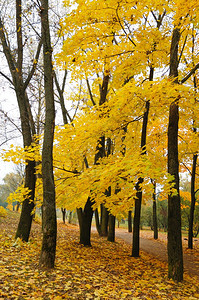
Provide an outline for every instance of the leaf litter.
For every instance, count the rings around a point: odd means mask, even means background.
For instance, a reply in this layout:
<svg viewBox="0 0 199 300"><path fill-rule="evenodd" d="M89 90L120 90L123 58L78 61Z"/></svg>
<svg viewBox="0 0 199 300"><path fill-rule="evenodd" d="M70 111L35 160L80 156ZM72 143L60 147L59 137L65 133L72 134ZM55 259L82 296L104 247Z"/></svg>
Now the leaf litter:
<svg viewBox="0 0 199 300"><path fill-rule="evenodd" d="M142 252L140 258L134 258L130 256L131 250L130 246L121 241L114 243L109 242L104 238L100 237L96 234L92 234L92 247L84 247L78 243L79 237L78 227L71 225L58 224L58 231L56 261L55 269L50 271L40 269L38 265L42 240L41 225L34 223L28 243L24 243L20 240L14 240L14 236L19 216L13 212L9 217L0 221L0 300L5 299L12 300L17 299L21 300L30 299L59 300L64 299L85 300L94 299L98 300L105 299L148 299L187 299L194 300L199 298L198 279L185 274L183 283L176 283L167 278L167 265L151 256Z"/></svg>

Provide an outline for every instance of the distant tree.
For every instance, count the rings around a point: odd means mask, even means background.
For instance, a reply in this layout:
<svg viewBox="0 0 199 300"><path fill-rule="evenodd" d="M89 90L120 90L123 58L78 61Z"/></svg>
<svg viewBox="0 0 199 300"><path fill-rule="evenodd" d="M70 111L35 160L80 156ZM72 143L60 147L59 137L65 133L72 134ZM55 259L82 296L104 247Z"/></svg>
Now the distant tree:
<svg viewBox="0 0 199 300"><path fill-rule="evenodd" d="M15 173L11 172L13 173L8 173L3 179L3 181L4 183L0 185L0 203L3 203L1 205L5 207L7 206L7 202L6 201L10 193L13 193L22 183L24 179L22 174L18 173ZM14 211L15 205L19 206L19 203L15 202L11 204L13 205L13 209Z"/></svg>

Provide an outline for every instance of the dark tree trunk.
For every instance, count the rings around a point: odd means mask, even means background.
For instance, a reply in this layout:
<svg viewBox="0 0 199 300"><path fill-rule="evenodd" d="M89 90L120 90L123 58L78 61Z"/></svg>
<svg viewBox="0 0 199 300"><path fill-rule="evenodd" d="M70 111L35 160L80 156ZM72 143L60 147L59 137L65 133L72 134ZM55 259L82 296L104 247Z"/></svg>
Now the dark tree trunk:
<svg viewBox="0 0 199 300"><path fill-rule="evenodd" d="M68 223L71 224L72 220L72 211L70 211L69 214L68 219Z"/></svg>
<svg viewBox="0 0 199 300"><path fill-rule="evenodd" d="M59 98L62 114L63 122L65 125L69 123L69 121L71 122L72 120L65 106L64 99L64 93L66 81L67 75L67 70L65 70L64 76L62 84L62 86L61 88L57 78L56 74L54 71L55 84L58 92Z"/></svg>
<svg viewBox="0 0 199 300"><path fill-rule="evenodd" d="M156 184L155 180L152 180L154 190L153 191L153 227L154 235L154 239L158 239L158 231L157 216L157 212L156 197Z"/></svg>
<svg viewBox="0 0 199 300"><path fill-rule="evenodd" d="M35 182L36 184L35 165L35 161L26 161L25 176L25 182L24 186L30 190L29 199L25 199L22 204L22 208L19 222L15 238L20 238L24 241L28 241L30 233L32 221L33 217L32 212L34 208ZM32 132L30 122L30 117L27 109L26 100L26 96L24 92L22 92L23 84L22 82L17 80L16 88L16 92L18 103L21 118L22 136L23 134L24 147L31 146L32 141L32 135L35 131Z"/></svg>
<svg viewBox="0 0 199 300"><path fill-rule="evenodd" d="M55 189L53 171L53 146L55 119L54 94L53 85L53 76L52 55L52 51L50 37L48 14L48 0L41 0L41 18L42 28L43 46L44 68L44 81L45 95L46 113L45 118L44 139L42 153L42 167L43 189L43 213L42 217L43 231L43 237L41 253L40 260L40 266L46 268L54 268L55 257L56 249L57 227L56 211L55 202Z"/></svg>
<svg viewBox="0 0 199 300"><path fill-rule="evenodd" d="M33 161L29 161L28 165L26 166L25 187L28 187L30 190L30 199L25 199L22 204L22 209L18 226L15 238L20 238L24 241L28 242L33 218L33 214L32 214L34 207L34 203L35 183L36 179L35 177L35 173L33 172L35 169L35 162Z"/></svg>
<svg viewBox="0 0 199 300"><path fill-rule="evenodd" d="M168 199L168 276L174 280L179 281L183 281L183 262L181 230L181 210L180 206L179 185L178 160L178 140L177 142L178 134L178 107L176 103L172 103L170 107L169 119L168 140L168 170L169 174L173 175L174 179L173 181L178 194L176 195L169 194Z"/></svg>
<svg viewBox="0 0 199 300"><path fill-rule="evenodd" d="M193 249L193 232L194 214L195 210L196 194L195 188L196 172L197 162L198 154L194 154L193 157L192 167L191 178L191 204L189 216L189 222L188 241L188 247L189 249ZM195 73L194 75L193 81L194 83L194 88L197 93L197 78ZM196 133L197 131L196 127L194 126L195 120L193 120L193 132ZM192 51L194 51L194 45L192 47ZM193 38L193 42L194 44L194 39ZM195 101L196 103L196 98Z"/></svg>
<svg viewBox="0 0 199 300"><path fill-rule="evenodd" d="M134 212L133 229L133 236L132 255L134 257L139 257L140 239L140 221L141 209L142 195L142 191L140 186L143 182L143 178L140 177L136 185L136 195ZM144 112L142 128L141 143L142 155L146 155L146 145L147 127L149 110L150 106L150 102L148 101L147 100L145 107L145 112ZM151 68L150 73L150 78L153 78L153 68Z"/></svg>
<svg viewBox="0 0 199 300"><path fill-rule="evenodd" d="M77 209L78 221L79 221L80 233L80 244L82 244L85 246L91 246L91 238L90 240L91 234L91 227L93 214L92 203L90 199L90 197L88 197L86 204L84 208L85 209L79 208Z"/></svg>
<svg viewBox="0 0 199 300"><path fill-rule="evenodd" d="M181 225L181 213L179 189L179 173L178 150L178 132L179 110L177 100L177 98L170 106L169 114L168 137L168 173L174 177L173 182L178 195L169 193L168 198L168 277L176 281L183 281L183 257L182 248ZM170 54L170 77L174 79L174 84L178 84L178 47L180 39L180 31L177 26L173 31Z"/></svg>
<svg viewBox="0 0 199 300"><path fill-rule="evenodd" d="M107 236L108 234L108 216L107 218L108 212L106 208L105 208L103 204L101 204L101 213L100 222L99 219L98 211L97 209L95 213L96 225L97 229L100 236ZM96 147L96 152L94 160L94 165L95 165L99 164L99 159L105 157L106 153L105 146L105 136L101 136L98 141L98 143ZM104 75L102 85L100 89L100 95L99 106L103 105L106 101L106 99L108 91L108 87L110 76L108 75ZM88 81L87 79L87 84L91 100L95 106L90 88L90 86ZM108 144L110 144L110 141L108 141ZM108 147L108 150L110 150L110 147Z"/></svg>
<svg viewBox="0 0 199 300"><path fill-rule="evenodd" d="M129 211L128 214L128 232L131 233L132 231L132 211Z"/></svg>
<svg viewBox="0 0 199 300"><path fill-rule="evenodd" d="M142 195L142 191L140 186L141 185L144 179L143 178L139 178L137 183L136 186L136 191L135 208L134 212L133 231L133 239L132 256L134 257L138 257L139 255L139 246L140 226L140 219L141 209ZM142 155L146 155L146 146L147 128L149 111L150 105L150 101L148 100L145 105L145 110L143 118L142 130L141 137L141 143ZM164 14L160 15L157 21L157 28L159 29L162 23L165 14L163 13ZM154 68L152 65L150 68L149 77L149 81L153 81L154 73ZM156 48L156 43L154 43L154 51Z"/></svg>
<svg viewBox="0 0 199 300"><path fill-rule="evenodd" d="M142 177L141 179L140 177L139 180L136 186L136 190L137 190L136 194L135 205L134 213L133 226L133 239L132 256L135 257L139 257L140 241L140 218L141 210L142 192L140 186L140 185L143 181Z"/></svg>
<svg viewBox="0 0 199 300"><path fill-rule="evenodd" d="M108 235L108 223L109 213L106 207L102 204L101 207L101 236L107 237Z"/></svg>
<svg viewBox="0 0 199 300"><path fill-rule="evenodd" d="M16 209L17 213L19 210L20 206L20 202L17 202Z"/></svg>
<svg viewBox="0 0 199 300"><path fill-rule="evenodd" d="M95 211L95 216L96 228L98 232L98 233L101 237L101 224L99 218L99 213L97 208Z"/></svg>
<svg viewBox="0 0 199 300"><path fill-rule="evenodd" d="M108 225L108 241L113 242L115 242L115 216L114 216L111 214L109 214Z"/></svg>
<svg viewBox="0 0 199 300"><path fill-rule="evenodd" d="M140 218L141 212L142 192L140 186L140 184L142 184L144 179L143 178L139 178L137 183L136 186L136 191L135 207L134 211L133 230L133 235L132 256L134 257L138 257L139 255L139 247L140 241L139 243L140 235ZM143 117L142 129L141 138L141 143L142 155L146 155L146 144L147 130L148 118L150 106L150 101L148 100L145 105L145 111ZM153 67L150 67L149 80L153 82L154 69Z"/></svg>
<svg viewBox="0 0 199 300"><path fill-rule="evenodd" d="M65 208L61 208L62 216L63 223L65 224L66 218L66 209Z"/></svg>
<svg viewBox="0 0 199 300"><path fill-rule="evenodd" d="M195 204L196 200L195 191L195 182L196 172L197 158L197 154L194 154L193 157L192 169L191 178L191 204L189 216L189 223L188 240L188 247L189 249L193 249L193 226L194 218Z"/></svg>

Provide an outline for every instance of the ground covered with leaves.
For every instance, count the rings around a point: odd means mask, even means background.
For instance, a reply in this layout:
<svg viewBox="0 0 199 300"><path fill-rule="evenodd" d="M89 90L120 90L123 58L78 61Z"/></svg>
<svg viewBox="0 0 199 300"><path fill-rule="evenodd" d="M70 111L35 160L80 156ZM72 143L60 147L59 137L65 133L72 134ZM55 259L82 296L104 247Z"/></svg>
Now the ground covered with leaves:
<svg viewBox="0 0 199 300"><path fill-rule="evenodd" d="M74 226L58 224L58 236L56 266L54 270L50 271L40 270L38 264L41 245L41 226L38 224L33 224L30 241L27 243L23 243L19 240L14 241L14 233L15 233L19 215L15 213L10 213L8 217L4 219L0 219L0 299L6 299L10 300L15 299L53 299L57 300L62 299L100 299L166 299L199 299L198 281L197 278L186 276L184 282L179 284L167 279L167 265L141 252L141 258L132 258L130 255L131 251L131 247L122 242L110 243L103 238L99 238L97 234L92 235L92 247L82 247L78 242L78 228Z"/></svg>

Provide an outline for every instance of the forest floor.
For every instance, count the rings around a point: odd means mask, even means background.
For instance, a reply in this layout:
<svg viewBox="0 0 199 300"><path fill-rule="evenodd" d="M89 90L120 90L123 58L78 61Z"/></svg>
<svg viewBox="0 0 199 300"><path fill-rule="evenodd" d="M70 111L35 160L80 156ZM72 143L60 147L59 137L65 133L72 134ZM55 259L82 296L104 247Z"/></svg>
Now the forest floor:
<svg viewBox="0 0 199 300"><path fill-rule="evenodd" d="M150 230L141 230L140 233L141 236L140 241L140 249L145 252L163 261L167 262L168 259L167 254L167 233L158 232L158 239L154 240L153 236L153 232ZM183 246L183 257L184 269L185 273L187 273L191 276L193 275L198 277L199 281L199 238L193 238L193 249L188 249L188 243L187 238L183 238L182 242ZM126 229L118 228L116 230L116 238L122 239L127 243L132 245L132 233L128 233Z"/></svg>
<svg viewBox="0 0 199 300"><path fill-rule="evenodd" d="M24 243L20 240L14 240L14 236L16 229L19 217L18 213L9 213L8 217L4 219L0 219L0 299L12 300L16 299L21 300L30 299L43 300L59 300L64 299L84 300L94 299L96 300L129 299L133 300L138 299L166 299L189 299L194 300L199 299L198 277L185 273L184 280L182 283L176 283L167 278L167 265L165 261L156 258L150 254L142 251L139 258L135 258L131 257L131 245L123 241L123 239L117 238L116 243L107 242L105 238L98 237L97 233L92 233L92 247L84 247L78 243L79 237L78 227L71 225L58 223L57 251L56 256L56 266L54 270L49 271L40 269L38 264L39 260L41 245L41 225L36 223L33 224L29 243Z"/></svg>

